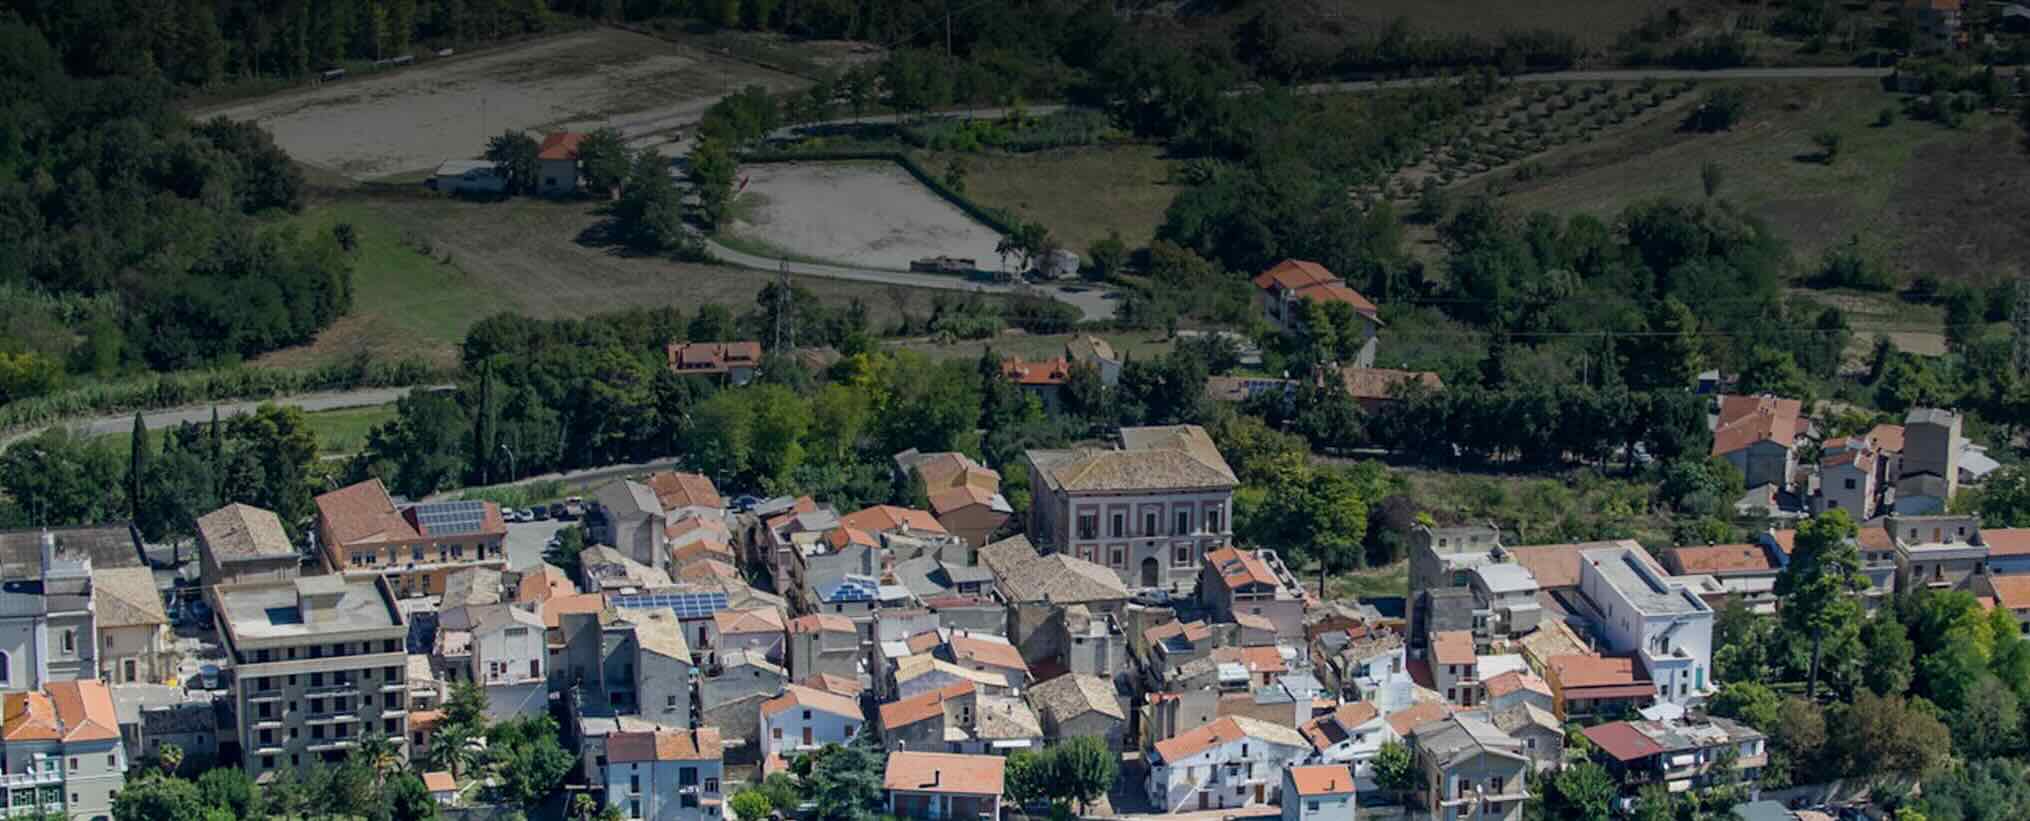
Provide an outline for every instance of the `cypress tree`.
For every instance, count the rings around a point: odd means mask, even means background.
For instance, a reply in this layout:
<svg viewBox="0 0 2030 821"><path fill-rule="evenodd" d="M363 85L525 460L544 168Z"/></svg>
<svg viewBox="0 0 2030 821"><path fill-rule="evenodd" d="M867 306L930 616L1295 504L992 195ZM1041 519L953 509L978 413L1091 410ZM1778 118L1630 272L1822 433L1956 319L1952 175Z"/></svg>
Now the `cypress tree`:
<svg viewBox="0 0 2030 821"><path fill-rule="evenodd" d="M130 444L130 460L127 479L127 491L130 520L138 519L143 495L143 485L150 448L147 431L142 413L137 411L134 418Z"/></svg>

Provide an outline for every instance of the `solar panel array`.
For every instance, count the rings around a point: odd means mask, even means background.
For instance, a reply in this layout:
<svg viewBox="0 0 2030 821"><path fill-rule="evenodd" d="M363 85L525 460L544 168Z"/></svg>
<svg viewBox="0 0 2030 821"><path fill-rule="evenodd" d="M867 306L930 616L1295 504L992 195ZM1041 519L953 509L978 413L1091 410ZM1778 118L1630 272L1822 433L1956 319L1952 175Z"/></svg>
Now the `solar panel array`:
<svg viewBox="0 0 2030 821"><path fill-rule="evenodd" d="M848 575L823 595L823 601L834 602L871 601L876 599L879 585L873 578L863 576Z"/></svg>
<svg viewBox="0 0 2030 821"><path fill-rule="evenodd" d="M431 535L459 535L481 532L485 518L485 503L478 501L452 501L420 504L414 508L415 520Z"/></svg>
<svg viewBox="0 0 2030 821"><path fill-rule="evenodd" d="M677 593L658 593L616 596L611 598L615 607L629 609L656 608L672 608L680 619L704 618L729 608L728 595L724 592L681 592Z"/></svg>

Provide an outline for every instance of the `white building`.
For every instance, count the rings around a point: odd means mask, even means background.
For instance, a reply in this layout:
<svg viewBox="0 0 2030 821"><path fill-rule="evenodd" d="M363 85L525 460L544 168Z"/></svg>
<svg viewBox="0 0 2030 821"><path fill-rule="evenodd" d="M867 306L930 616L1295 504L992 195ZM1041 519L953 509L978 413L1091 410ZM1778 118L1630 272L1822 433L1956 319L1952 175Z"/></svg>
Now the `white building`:
<svg viewBox="0 0 2030 821"><path fill-rule="evenodd" d="M1283 774L1282 821L1353 821L1356 817L1356 792L1352 776L1345 765L1311 765L1287 768Z"/></svg>
<svg viewBox="0 0 2030 821"><path fill-rule="evenodd" d="M1582 552L1580 590L1599 612L1596 630L1605 640L1604 652L1637 654L1658 689L1658 701L1683 705L1702 701L1714 688L1710 673L1714 612L1681 578L1670 576L1643 550L1626 546Z"/></svg>
<svg viewBox="0 0 2030 821"><path fill-rule="evenodd" d="M1308 721L1298 728L1313 748L1306 761L1322 764L1350 765L1361 789L1371 790L1375 788L1371 762L1385 743L1396 738L1376 704L1367 701L1339 705L1332 713Z"/></svg>
<svg viewBox="0 0 2030 821"><path fill-rule="evenodd" d="M1060 552L1110 568L1128 586L1187 589L1195 583L1203 556L1230 541L1232 497L1237 479L1206 432L1196 425L1120 429L1121 449L1034 450L1026 453L1032 490L1029 537Z"/></svg>
<svg viewBox="0 0 2030 821"><path fill-rule="evenodd" d="M506 179L499 174L495 163L485 160L449 160L437 166L431 178L425 181L426 188L449 194L474 193L502 193L506 187Z"/></svg>
<svg viewBox="0 0 2030 821"><path fill-rule="evenodd" d="M693 730L661 730L653 732L622 732L609 735L603 778L607 806L620 809L624 818L651 821L701 821L724 818L722 790L723 768L722 740L716 728L704 727Z"/></svg>
<svg viewBox="0 0 2030 821"><path fill-rule="evenodd" d="M35 535L32 543L26 538L7 539L7 550L0 557L0 608L0 689L35 689L51 682L90 679L96 675L96 622L92 597L93 558L90 551L66 544L66 532L45 530Z"/></svg>
<svg viewBox="0 0 2030 821"><path fill-rule="evenodd" d="M1228 716L1152 745L1148 758L1149 768L1145 789L1152 803L1164 812L1236 808L1279 803L1283 769L1304 759L1312 748L1302 735L1287 727L1243 716Z"/></svg>
<svg viewBox="0 0 2030 821"><path fill-rule="evenodd" d="M857 701L845 696L797 685L789 685L781 695L761 704L759 723L763 758L774 755L785 756L813 751L829 743L845 744L860 732L865 722Z"/></svg>
<svg viewBox="0 0 2030 821"><path fill-rule="evenodd" d="M471 678L483 686L488 698L488 714L497 721L520 715L540 715L547 711L547 651L544 622L540 616L516 606L492 607L471 630Z"/></svg>

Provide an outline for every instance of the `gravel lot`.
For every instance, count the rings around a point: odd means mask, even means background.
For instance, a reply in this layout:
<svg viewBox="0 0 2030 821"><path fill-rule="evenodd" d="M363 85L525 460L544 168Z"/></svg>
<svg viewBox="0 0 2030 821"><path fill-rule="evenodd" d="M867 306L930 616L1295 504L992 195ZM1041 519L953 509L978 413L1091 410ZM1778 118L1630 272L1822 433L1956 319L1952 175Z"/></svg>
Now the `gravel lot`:
<svg viewBox="0 0 2030 821"><path fill-rule="evenodd" d="M800 78L700 52L644 35L613 29L597 29L293 91L200 113L259 122L273 132L278 143L296 159L360 180L431 169L446 159L475 157L487 140L507 129L583 129L610 124L638 141L690 125L719 97L753 83L778 91L803 85Z"/></svg>
<svg viewBox="0 0 2030 821"><path fill-rule="evenodd" d="M906 271L912 259L940 255L975 258L983 268L998 268L1002 262L994 250L1001 237L919 183L901 167L886 162L843 162L835 163L776 163L745 166L740 172L748 181L746 191L760 197L737 232L794 255L845 264Z"/></svg>
<svg viewBox="0 0 2030 821"><path fill-rule="evenodd" d="M526 570L540 563L548 540L561 529L577 522L566 522L552 519L526 523L509 523L505 549L509 560L509 570L516 571Z"/></svg>

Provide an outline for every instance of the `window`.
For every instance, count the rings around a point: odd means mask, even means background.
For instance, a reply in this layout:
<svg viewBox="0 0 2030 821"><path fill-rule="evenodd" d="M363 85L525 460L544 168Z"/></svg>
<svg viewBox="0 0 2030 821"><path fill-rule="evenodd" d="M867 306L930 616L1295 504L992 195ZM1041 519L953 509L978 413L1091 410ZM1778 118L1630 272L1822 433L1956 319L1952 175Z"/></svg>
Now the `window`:
<svg viewBox="0 0 2030 821"><path fill-rule="evenodd" d="M312 687L319 687L323 685L323 673L310 673L309 686Z"/></svg>
<svg viewBox="0 0 2030 821"><path fill-rule="evenodd" d="M1085 540L1097 539L1098 523L1097 513L1083 512L1078 515L1077 526L1077 538Z"/></svg>
<svg viewBox="0 0 2030 821"><path fill-rule="evenodd" d="M1125 516L1120 513L1115 513L1111 515L1109 523L1109 538L1121 538L1125 536Z"/></svg>
<svg viewBox="0 0 2030 821"><path fill-rule="evenodd" d="M1179 545L1175 547L1174 564L1178 566L1183 566L1191 563L1192 548L1188 545Z"/></svg>
<svg viewBox="0 0 2030 821"><path fill-rule="evenodd" d="M1494 794L1498 795L1503 793L1504 778L1500 777L1493 777L1490 786L1490 791Z"/></svg>
<svg viewBox="0 0 2030 821"><path fill-rule="evenodd" d="M629 805L630 805L629 818L641 818L640 802L637 800L630 800ZM554 184L554 179L550 181Z"/></svg>
<svg viewBox="0 0 2030 821"><path fill-rule="evenodd" d="M771 735L772 739L779 741L783 738L783 732L781 727L773 727L771 730Z"/></svg>
<svg viewBox="0 0 2030 821"><path fill-rule="evenodd" d="M1844 485L1845 489L1850 490L1856 489L1857 483L1855 479L1848 478L1844 480Z"/></svg>
<svg viewBox="0 0 2030 821"><path fill-rule="evenodd" d="M1189 510L1178 510L1174 512L1174 532L1177 534L1186 534L1191 532L1191 515Z"/></svg>
<svg viewBox="0 0 2030 821"><path fill-rule="evenodd" d="M114 754L107 754L107 767L111 768L117 766L116 757Z"/></svg>
<svg viewBox="0 0 2030 821"><path fill-rule="evenodd" d="M1488 806L1489 814L1495 816L1499 816L1503 811L1503 802L1490 802Z"/></svg>
<svg viewBox="0 0 2030 821"><path fill-rule="evenodd" d="M810 720L812 717L812 711L808 710L804 710L802 713L802 719L806 721Z"/></svg>
<svg viewBox="0 0 2030 821"><path fill-rule="evenodd" d="M65 653L74 653L76 649L76 634L74 630L65 630L62 634L62 648Z"/></svg>
<svg viewBox="0 0 2030 821"><path fill-rule="evenodd" d="M1152 511L1145 511L1143 521L1143 531L1141 535L1148 536L1156 535L1158 521L1156 512Z"/></svg>
<svg viewBox="0 0 2030 821"><path fill-rule="evenodd" d="M704 792L708 794L717 794L719 791L719 779L715 777L707 777L704 781Z"/></svg>
<svg viewBox="0 0 2030 821"><path fill-rule="evenodd" d="M1120 546L1116 545L1110 547L1109 557L1111 567L1120 568L1125 566L1125 556L1124 549Z"/></svg>
<svg viewBox="0 0 2030 821"><path fill-rule="evenodd" d="M640 793L640 780L638 775L630 775L629 793Z"/></svg>
<svg viewBox="0 0 2030 821"><path fill-rule="evenodd" d="M1222 508L1216 506L1206 511L1206 531L1216 533L1221 531Z"/></svg>
<svg viewBox="0 0 2030 821"><path fill-rule="evenodd" d="M1306 813L1317 813L1320 809L1320 802L1315 800L1306 801Z"/></svg>
<svg viewBox="0 0 2030 821"><path fill-rule="evenodd" d="M423 549L421 545L412 546L412 561L423 561Z"/></svg>
<svg viewBox="0 0 2030 821"><path fill-rule="evenodd" d="M666 709L675 709L677 706L677 696L673 694L666 696Z"/></svg>

